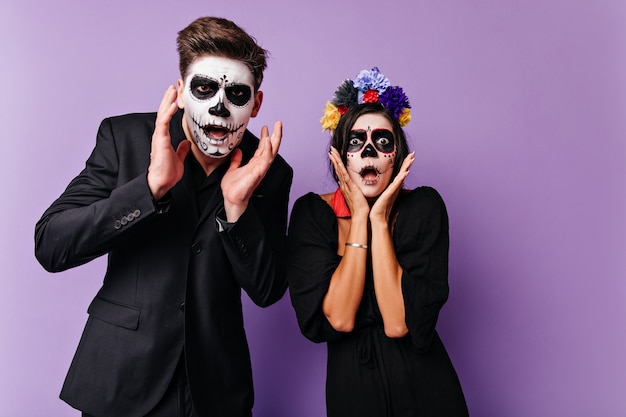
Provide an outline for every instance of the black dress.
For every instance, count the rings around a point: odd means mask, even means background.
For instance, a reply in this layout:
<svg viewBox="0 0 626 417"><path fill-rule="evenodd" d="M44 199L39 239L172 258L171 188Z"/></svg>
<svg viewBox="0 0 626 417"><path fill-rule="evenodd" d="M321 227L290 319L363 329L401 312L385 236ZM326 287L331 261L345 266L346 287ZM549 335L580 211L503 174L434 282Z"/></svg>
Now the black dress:
<svg viewBox="0 0 626 417"><path fill-rule="evenodd" d="M299 198L294 204L289 225L289 285L291 298L302 333L313 342L327 342L328 354L326 393L328 417L367 417L468 416L468 411L457 375L435 328L439 311L448 296L448 220L445 205L437 191L429 187L421 187L399 195L397 205L398 214L393 233L393 241L397 258L403 270L402 285L408 335L402 338L388 338L384 333L382 319L375 296L369 255L363 299L357 313L354 331L347 333L338 332L332 328L322 311L322 301L328 289L331 277L342 258L337 254L338 242L338 226L334 210L317 194L309 193Z"/></svg>

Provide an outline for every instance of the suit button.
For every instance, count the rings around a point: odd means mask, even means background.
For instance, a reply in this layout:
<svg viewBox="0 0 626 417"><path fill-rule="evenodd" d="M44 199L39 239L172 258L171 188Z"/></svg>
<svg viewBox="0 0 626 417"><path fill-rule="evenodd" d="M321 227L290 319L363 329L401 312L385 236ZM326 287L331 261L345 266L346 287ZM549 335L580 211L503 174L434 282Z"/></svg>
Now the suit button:
<svg viewBox="0 0 626 417"><path fill-rule="evenodd" d="M193 254L199 254L201 251L202 250L199 244L195 243L194 242L191 246L191 250Z"/></svg>
<svg viewBox="0 0 626 417"><path fill-rule="evenodd" d="M179 307L181 311L184 311L185 309L185 304L186 303L182 302Z"/></svg>
<svg viewBox="0 0 626 417"><path fill-rule="evenodd" d="M140 217L141 213L142 212L138 209L136 209L133 213L134 217L136 218Z"/></svg>
<svg viewBox="0 0 626 417"><path fill-rule="evenodd" d="M114 225L115 229L120 229L122 225L120 221L121 220L116 220Z"/></svg>

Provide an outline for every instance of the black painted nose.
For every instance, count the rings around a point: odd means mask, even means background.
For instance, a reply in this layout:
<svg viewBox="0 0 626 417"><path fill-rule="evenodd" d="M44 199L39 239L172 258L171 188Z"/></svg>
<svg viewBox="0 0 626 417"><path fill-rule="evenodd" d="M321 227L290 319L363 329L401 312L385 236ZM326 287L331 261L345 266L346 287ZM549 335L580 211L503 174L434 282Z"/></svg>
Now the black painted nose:
<svg viewBox="0 0 626 417"><path fill-rule="evenodd" d="M220 101L216 106L210 108L209 111L210 114L215 116L222 117L229 117L230 113L228 109L224 106L223 102Z"/></svg>
<svg viewBox="0 0 626 417"><path fill-rule="evenodd" d="M371 157L376 158L378 155L377 151L375 149L371 144L367 144L363 150L361 156L361 158Z"/></svg>

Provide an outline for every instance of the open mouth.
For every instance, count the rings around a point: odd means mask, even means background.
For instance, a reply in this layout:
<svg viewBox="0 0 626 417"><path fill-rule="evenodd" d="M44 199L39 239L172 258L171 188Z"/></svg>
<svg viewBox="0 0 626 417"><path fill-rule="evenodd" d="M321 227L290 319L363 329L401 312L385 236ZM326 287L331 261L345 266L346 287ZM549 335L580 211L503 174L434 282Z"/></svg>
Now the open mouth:
<svg viewBox="0 0 626 417"><path fill-rule="evenodd" d="M201 128L205 135L212 141L222 142L230 135L231 131L224 127L211 125L208 125Z"/></svg>
<svg viewBox="0 0 626 417"><path fill-rule="evenodd" d="M361 177L367 180L373 180L380 175L380 173L376 168L372 167L366 167L361 170L359 174L361 175Z"/></svg>
<svg viewBox="0 0 626 417"><path fill-rule="evenodd" d="M220 124L206 124L202 125L193 119L194 124L200 129L209 140L209 143L213 145L218 145L225 141L231 134L237 131L243 127L243 123L237 126L226 125Z"/></svg>
<svg viewBox="0 0 626 417"><path fill-rule="evenodd" d="M367 166L363 168L362 168L359 174L363 180L365 184L372 184L376 182L382 173L382 172L377 169L376 167L371 166Z"/></svg>

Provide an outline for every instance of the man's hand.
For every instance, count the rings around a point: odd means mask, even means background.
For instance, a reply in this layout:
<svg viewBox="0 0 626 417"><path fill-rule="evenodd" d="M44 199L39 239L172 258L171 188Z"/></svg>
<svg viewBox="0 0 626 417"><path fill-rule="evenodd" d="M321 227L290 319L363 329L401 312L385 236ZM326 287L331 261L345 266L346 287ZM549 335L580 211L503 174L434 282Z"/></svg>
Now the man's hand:
<svg viewBox="0 0 626 417"><path fill-rule="evenodd" d="M158 110L156 119L155 128L152 138L150 160L147 178L149 188L155 201L157 201L167 193L182 178L184 171L184 160L191 148L191 143L187 140L183 140L179 145L175 152L172 146L169 131L170 122L173 116L178 111L177 100L177 92L174 86L170 86L166 91L163 97Z"/></svg>
<svg viewBox="0 0 626 417"><path fill-rule="evenodd" d="M254 155L246 165L241 166L242 156L241 150L237 148L231 154L230 165L221 182L221 186L224 199L224 206L227 219L228 222L236 222L246 209L250 198L255 189L258 187L278 153L282 137L282 122L278 121L274 124L274 128L271 137L267 126L263 126L258 147Z"/></svg>

